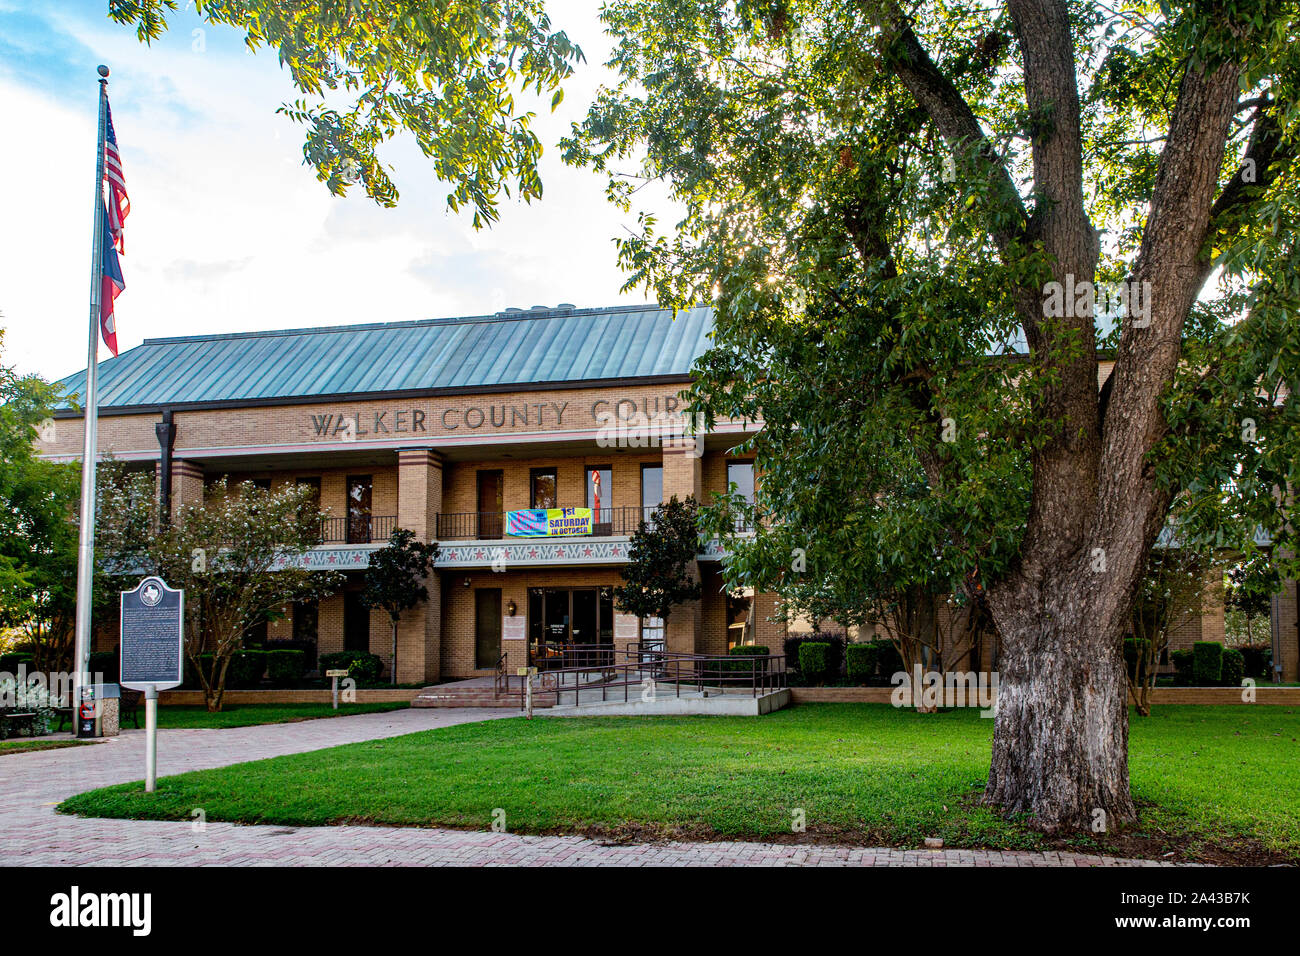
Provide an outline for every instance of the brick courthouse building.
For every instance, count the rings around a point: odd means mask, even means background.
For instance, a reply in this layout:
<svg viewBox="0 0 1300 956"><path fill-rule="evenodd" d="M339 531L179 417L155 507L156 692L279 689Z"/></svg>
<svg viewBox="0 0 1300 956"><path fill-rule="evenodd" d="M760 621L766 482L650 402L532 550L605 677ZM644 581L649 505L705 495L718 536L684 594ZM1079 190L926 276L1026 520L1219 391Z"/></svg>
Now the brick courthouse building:
<svg viewBox="0 0 1300 956"><path fill-rule="evenodd" d="M491 673L504 653L508 668L537 662L562 644L608 644L663 639L669 650L720 655L736 642L767 644L779 653L785 625L773 622L774 597L725 593L716 545L704 548L697 561L704 597L673 612L666 628L620 614L611 597L641 516L671 496L706 498L732 484L753 489L753 464L731 451L755 425L722 422L706 435L681 438L686 422L680 393L693 361L707 347L711 310L702 307L677 315L652 307L585 309L564 306L465 318L148 340L100 366L99 450L127 463L169 472L171 508L200 499L206 483L220 476L274 485L303 482L317 491L323 513L323 543L306 558L311 565L348 573L340 592L311 606L296 605L268 625L266 638L314 640L319 653L348 649L371 650L391 665L391 634L385 613L366 609L359 600L361 572L397 526L441 547L427 602L405 613L399 626L398 681L411 683ZM508 536L506 512L544 508L593 508L590 534L565 537ZM79 412L59 413L53 441L41 443L42 454L61 459L79 459L83 433ZM85 386L82 372L62 382L70 394ZM157 436L164 420L173 423L170 449Z"/></svg>

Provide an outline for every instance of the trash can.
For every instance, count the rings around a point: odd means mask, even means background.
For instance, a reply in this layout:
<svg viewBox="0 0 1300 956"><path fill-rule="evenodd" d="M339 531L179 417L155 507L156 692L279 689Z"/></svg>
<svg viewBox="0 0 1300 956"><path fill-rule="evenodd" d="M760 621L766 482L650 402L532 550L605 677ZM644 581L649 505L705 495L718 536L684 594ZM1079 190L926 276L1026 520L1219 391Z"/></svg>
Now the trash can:
<svg viewBox="0 0 1300 956"><path fill-rule="evenodd" d="M117 683L87 685L81 688L81 697L77 712L77 738L96 738L119 735L120 687Z"/></svg>

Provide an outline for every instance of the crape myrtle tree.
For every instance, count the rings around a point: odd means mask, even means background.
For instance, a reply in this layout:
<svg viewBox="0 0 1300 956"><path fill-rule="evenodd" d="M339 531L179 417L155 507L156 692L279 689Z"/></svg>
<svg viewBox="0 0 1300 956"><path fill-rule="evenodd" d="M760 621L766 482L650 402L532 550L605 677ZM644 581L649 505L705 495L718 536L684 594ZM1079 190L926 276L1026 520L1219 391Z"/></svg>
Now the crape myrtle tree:
<svg viewBox="0 0 1300 956"><path fill-rule="evenodd" d="M369 564L363 578L362 600L367 606L384 610L390 619L392 650L391 683L396 684L397 660L397 631L402 613L429 597L424 581L438 555L438 544L421 542L410 529L394 528L386 545L371 554Z"/></svg>
<svg viewBox="0 0 1300 956"><path fill-rule="evenodd" d="M1170 635L1179 626L1200 617L1206 599L1215 597L1214 579L1223 577L1225 558L1213 548L1159 547L1152 550L1145 574L1140 583L1131 611L1131 633L1136 644L1125 654L1128 671L1129 698L1137 714L1150 717L1152 696L1162 654L1168 649Z"/></svg>
<svg viewBox="0 0 1300 956"><path fill-rule="evenodd" d="M206 487L203 501L181 505L172 521L161 525L157 520L156 486L152 472L121 472L103 481L98 488L96 559L104 574L115 583L112 592L133 588L143 576L158 575L171 587L185 589L184 654L202 689L208 711L221 711L229 665L251 627L275 618L292 602L319 600L336 590L343 578L339 572L307 570L301 563L302 556L320 541L321 516L310 488L287 485L267 490L245 481L230 485L223 477Z"/></svg>
<svg viewBox="0 0 1300 956"><path fill-rule="evenodd" d="M729 572L768 582L792 575L790 547L805 548L807 575L837 573L867 595L883 561L915 585L938 578L983 595L1000 641L999 696L986 801L1052 830L1135 820L1128 779L1126 686L1122 641L1153 543L1175 507L1182 532L1229 544L1256 526L1269 530L1280 553L1296 553L1277 493L1295 478L1298 333L1295 132L1300 60L1296 3L1267 0L1109 4L1055 0L980 2L614 0L604 11L620 82L601 93L564 148L568 160L608 172L611 198L631 209L645 180L663 180L683 212L668 230L646 211L617 247L631 286L648 285L665 305L715 304L714 347L699 362L694 412L766 422L750 446L764 479L754 501L774 529L734 543ZM882 481L912 480L914 495L882 495ZM885 477L871 469L879 454L893 456ZM1098 349L1115 362L1101 382Z"/></svg>
<svg viewBox="0 0 1300 956"><path fill-rule="evenodd" d="M453 211L469 207L476 228L495 220L502 194L530 201L543 195L536 167L543 146L530 126L535 115L516 106L515 95L549 96L552 110L562 101L561 83L583 56L562 31L553 31L541 0L474 0L450 4L419 0L193 0L198 15L210 24L242 31L249 49L272 48L302 96L278 111L306 127L303 159L334 194L342 195L355 184L380 205L394 206L399 194L377 152L382 144L402 133L412 136L440 179L452 188L446 200ZM108 0L109 17L133 28L143 43L161 38L182 5L178 0Z"/></svg>
<svg viewBox="0 0 1300 956"><path fill-rule="evenodd" d="M699 552L700 534L697 503L692 495L681 501L675 495L656 508L649 520L642 520L629 541L628 560L622 571L623 584L614 589L614 599L622 611L640 618L659 617L666 623L674 606L701 597L700 580L690 572Z"/></svg>

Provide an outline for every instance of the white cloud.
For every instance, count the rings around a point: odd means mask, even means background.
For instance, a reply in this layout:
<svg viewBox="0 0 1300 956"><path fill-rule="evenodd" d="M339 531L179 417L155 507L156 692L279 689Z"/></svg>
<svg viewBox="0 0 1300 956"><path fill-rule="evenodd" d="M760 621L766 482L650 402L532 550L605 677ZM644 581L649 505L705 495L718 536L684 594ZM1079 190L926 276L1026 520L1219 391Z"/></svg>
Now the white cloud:
<svg viewBox="0 0 1300 956"><path fill-rule="evenodd" d="M206 37L206 53L192 53L187 25L179 23L166 42L145 48L128 29L52 15L47 22L53 34L73 38L114 68L110 93L132 206L123 265L128 289L118 301L119 343L125 350L147 337L467 314L566 301L589 307L642 299L641 294L622 295L611 239L632 221L605 204L601 178L562 166L554 143L581 114L605 71L599 67L607 47L588 6L573 1L553 4L553 20L585 47L589 64L567 88L565 104L555 116L539 113L538 132L548 146L542 169L546 195L540 203L507 205L492 230L475 233L466 217L445 212L445 189L411 142L395 142L386 153L403 195L397 210L382 210L360 196L333 199L302 163L300 130L273 110L295 92L271 55L230 52L231 35ZM94 59L87 60L84 96L75 102L29 84L20 58L17 68L0 68L0 96L6 129L25 131L21 146L0 151L0 180L8 184L8 228L0 232L0 309L4 314L6 362L54 378L84 367L94 150Z"/></svg>

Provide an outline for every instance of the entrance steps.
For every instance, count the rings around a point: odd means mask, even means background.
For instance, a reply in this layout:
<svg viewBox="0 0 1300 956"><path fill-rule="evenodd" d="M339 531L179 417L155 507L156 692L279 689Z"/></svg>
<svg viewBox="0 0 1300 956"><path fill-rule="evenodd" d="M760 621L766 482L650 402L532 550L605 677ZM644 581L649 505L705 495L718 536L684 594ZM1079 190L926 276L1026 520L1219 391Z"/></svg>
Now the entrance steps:
<svg viewBox="0 0 1300 956"><path fill-rule="evenodd" d="M759 716L781 709L790 703L791 696L788 687L758 695L713 693L695 691L683 692L679 696L672 693L660 693L649 699L643 699L639 693L630 696L627 701L620 699L600 700L596 693L587 698L587 690L576 705L567 701L548 710L548 716L559 717L658 716L704 715L723 716ZM566 700L572 701L571 693Z"/></svg>
<svg viewBox="0 0 1300 956"><path fill-rule="evenodd" d="M453 707L522 708L523 700L521 693L505 693L497 695L492 677L481 677L425 687L412 701L411 706L421 708ZM533 698L534 708L550 708L556 704L556 695L535 690Z"/></svg>

